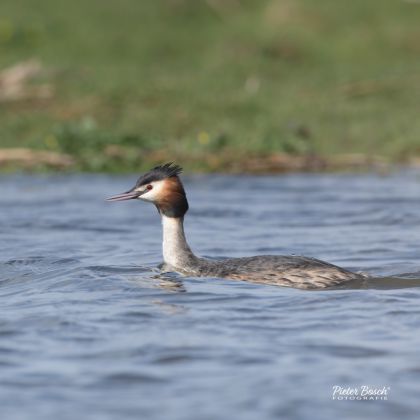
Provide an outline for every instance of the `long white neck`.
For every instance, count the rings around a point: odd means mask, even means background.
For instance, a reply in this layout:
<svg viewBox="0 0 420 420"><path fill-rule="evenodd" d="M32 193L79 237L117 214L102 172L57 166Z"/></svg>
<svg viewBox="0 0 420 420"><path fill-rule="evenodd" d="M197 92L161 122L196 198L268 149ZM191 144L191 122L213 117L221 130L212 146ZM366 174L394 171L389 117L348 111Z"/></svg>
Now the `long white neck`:
<svg viewBox="0 0 420 420"><path fill-rule="evenodd" d="M183 224L183 218L168 217L162 214L163 238L163 257L165 263L175 268L181 269L185 269L191 261L195 257L186 241Z"/></svg>

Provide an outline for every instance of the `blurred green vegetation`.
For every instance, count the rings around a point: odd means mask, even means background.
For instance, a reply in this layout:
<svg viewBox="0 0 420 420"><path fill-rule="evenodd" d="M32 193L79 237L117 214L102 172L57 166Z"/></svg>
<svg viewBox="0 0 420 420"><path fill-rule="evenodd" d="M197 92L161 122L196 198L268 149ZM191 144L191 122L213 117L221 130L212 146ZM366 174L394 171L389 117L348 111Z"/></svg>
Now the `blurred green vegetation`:
<svg viewBox="0 0 420 420"><path fill-rule="evenodd" d="M35 57L46 70L29 85L49 83L54 91L51 97L0 101L0 148L21 147L66 153L75 157L77 170L130 171L149 166L152 161L175 160L191 169L222 169L229 161L276 153L333 155L345 153L360 153L385 156L395 161L420 153L420 3L406 0L160 0L148 1L126 0L37 0L2 0L0 20L0 69Z"/></svg>

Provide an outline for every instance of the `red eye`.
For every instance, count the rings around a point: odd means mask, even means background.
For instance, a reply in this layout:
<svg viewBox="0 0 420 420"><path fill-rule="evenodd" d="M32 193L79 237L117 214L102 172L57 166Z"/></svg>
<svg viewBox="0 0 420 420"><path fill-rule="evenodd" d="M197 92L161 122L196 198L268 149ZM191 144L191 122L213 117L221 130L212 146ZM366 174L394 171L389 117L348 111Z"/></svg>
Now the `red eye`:
<svg viewBox="0 0 420 420"><path fill-rule="evenodd" d="M149 184L150 185L147 185L146 189L149 190L153 189L153 186Z"/></svg>

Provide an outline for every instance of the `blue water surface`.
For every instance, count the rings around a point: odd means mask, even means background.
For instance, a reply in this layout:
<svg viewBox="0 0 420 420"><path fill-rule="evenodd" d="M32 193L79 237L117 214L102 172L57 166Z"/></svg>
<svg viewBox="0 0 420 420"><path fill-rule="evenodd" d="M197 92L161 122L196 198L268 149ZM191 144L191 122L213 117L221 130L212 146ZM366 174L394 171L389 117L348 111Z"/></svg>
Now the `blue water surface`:
<svg viewBox="0 0 420 420"><path fill-rule="evenodd" d="M347 268L379 276L398 275L402 278L360 289L306 291L220 279L184 278L177 275L161 276L157 267L161 261L161 225L155 207L143 202L106 203L103 198L129 189L137 176L75 175L57 176L1 175L0 183L0 418L22 420L76 419L97 420L133 419L164 420L264 419L418 418L420 403L420 173L404 171L387 175L367 174L325 175L303 174L276 176L193 176L184 178L190 204L185 226L191 246L198 254L212 257L266 254L300 254L320 258ZM333 386L357 388L364 386L387 389L387 400L333 399Z"/></svg>

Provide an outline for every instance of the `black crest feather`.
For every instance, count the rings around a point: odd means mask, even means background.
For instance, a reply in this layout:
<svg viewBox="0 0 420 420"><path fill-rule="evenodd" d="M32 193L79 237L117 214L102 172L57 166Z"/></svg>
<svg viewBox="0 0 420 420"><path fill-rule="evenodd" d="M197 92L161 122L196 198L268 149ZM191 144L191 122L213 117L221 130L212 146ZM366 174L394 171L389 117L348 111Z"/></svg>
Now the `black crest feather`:
<svg viewBox="0 0 420 420"><path fill-rule="evenodd" d="M162 180L168 178L177 176L182 173L182 168L172 162L171 162L155 167L145 174L139 178L136 184L136 187L142 186L142 185L150 183L154 181Z"/></svg>

